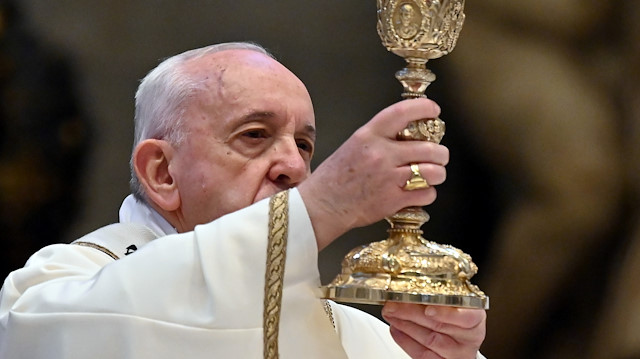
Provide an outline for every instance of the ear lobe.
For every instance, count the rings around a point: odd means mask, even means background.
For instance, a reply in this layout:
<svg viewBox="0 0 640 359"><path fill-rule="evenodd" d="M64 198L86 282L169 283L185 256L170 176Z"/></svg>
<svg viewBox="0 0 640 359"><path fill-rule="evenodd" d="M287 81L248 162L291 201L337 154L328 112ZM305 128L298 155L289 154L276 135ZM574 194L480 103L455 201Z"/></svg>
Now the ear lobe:
<svg viewBox="0 0 640 359"><path fill-rule="evenodd" d="M180 198L177 184L169 170L169 164L173 154L173 148L166 141L151 139L147 139L138 144L134 151L133 160L133 166L140 182L144 189L148 199L165 211L173 211L179 208L180 204Z"/></svg>

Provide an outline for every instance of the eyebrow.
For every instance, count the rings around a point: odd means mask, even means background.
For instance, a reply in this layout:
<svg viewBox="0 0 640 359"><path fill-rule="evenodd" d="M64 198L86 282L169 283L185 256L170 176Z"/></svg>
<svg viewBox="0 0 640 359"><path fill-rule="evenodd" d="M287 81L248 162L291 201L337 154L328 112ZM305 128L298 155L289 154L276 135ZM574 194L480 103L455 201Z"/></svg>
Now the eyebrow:
<svg viewBox="0 0 640 359"><path fill-rule="evenodd" d="M311 138L314 142L316 141L317 133L316 128L313 126L309 124L305 126L305 131L307 134L307 135L311 137Z"/></svg>

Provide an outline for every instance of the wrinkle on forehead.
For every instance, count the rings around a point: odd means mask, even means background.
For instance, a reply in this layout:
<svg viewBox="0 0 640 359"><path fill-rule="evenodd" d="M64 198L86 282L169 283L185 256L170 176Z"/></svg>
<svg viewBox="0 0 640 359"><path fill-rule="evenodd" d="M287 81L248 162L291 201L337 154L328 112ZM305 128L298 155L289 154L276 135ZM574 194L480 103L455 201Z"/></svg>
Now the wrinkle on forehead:
<svg viewBox="0 0 640 359"><path fill-rule="evenodd" d="M220 111L227 110L238 102L242 103L245 96L261 88L262 96L270 96L272 90L277 92L281 89L305 95L311 104L311 100L305 85L287 68L272 58L258 52L247 50L226 50L221 52L210 54L204 57L193 59L185 64L185 69L195 81L200 82L200 90L196 101L213 113ZM259 108L253 109L247 107L246 111L263 110ZM264 84L271 84L265 88Z"/></svg>
<svg viewBox="0 0 640 359"><path fill-rule="evenodd" d="M243 68L241 67L273 69L279 67L286 69L284 66L272 58L261 53L251 50L236 49L232 50L226 50L205 55L201 57L190 59L184 64L191 72L196 73L200 71L208 72L214 69L218 71L224 71L228 68Z"/></svg>
<svg viewBox="0 0 640 359"><path fill-rule="evenodd" d="M273 58L261 53L252 50L238 49L227 50L211 54L201 58L193 59L188 66L192 68L192 73L196 76L198 72L202 72L205 77L213 71L216 73L215 78L221 86L228 85L224 82L226 73L240 75L247 70L251 71L253 76L278 78L284 75L296 79L300 86L304 86L298 78L288 69Z"/></svg>
<svg viewBox="0 0 640 359"><path fill-rule="evenodd" d="M215 84L207 85L207 87L214 86L216 87L216 91L219 98L223 98L224 96L224 87L225 89L224 79L227 68L223 66L216 72L215 76L216 78L216 82Z"/></svg>

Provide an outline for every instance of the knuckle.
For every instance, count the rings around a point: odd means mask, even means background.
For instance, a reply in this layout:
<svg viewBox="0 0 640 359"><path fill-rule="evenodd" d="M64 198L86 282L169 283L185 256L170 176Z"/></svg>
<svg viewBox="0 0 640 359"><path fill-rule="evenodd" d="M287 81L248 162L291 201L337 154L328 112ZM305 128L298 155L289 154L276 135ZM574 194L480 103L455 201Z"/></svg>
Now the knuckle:
<svg viewBox="0 0 640 359"><path fill-rule="evenodd" d="M366 125L361 127L357 130L351 135L351 140L356 142L357 143L366 143L368 139L372 136L372 131L371 126Z"/></svg>
<svg viewBox="0 0 640 359"><path fill-rule="evenodd" d="M446 329L447 325L443 322L438 321L434 321L430 327L434 332L441 333Z"/></svg>
<svg viewBox="0 0 640 359"><path fill-rule="evenodd" d="M436 331L432 331L431 333L426 336L424 338L422 343L424 347L431 349L437 348L441 345L444 340L444 336Z"/></svg>

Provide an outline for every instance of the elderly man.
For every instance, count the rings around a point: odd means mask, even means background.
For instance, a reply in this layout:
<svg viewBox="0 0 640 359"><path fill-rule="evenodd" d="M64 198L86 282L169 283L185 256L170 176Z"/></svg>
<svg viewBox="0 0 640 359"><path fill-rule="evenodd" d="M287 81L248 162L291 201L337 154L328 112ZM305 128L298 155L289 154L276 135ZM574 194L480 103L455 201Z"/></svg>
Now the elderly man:
<svg viewBox="0 0 640 359"><path fill-rule="evenodd" d="M213 358L217 357L350 358L476 358L485 333L485 311L393 303L386 304L382 312L391 327L355 309L318 299L317 252L350 229L372 223L406 206L425 205L435 201L435 188L403 191L412 163L417 163L424 178L433 186L444 182L449 150L433 143L395 141L396 133L412 120L438 116L439 106L425 99L403 101L380 112L311 174L310 164L315 142L315 122L310 96L301 81L258 46L242 43L230 43L189 51L166 60L144 78L136 95L136 136L132 158L132 193L121 207L119 223L98 230L70 244L51 245L36 253L23 268L12 273L4 282L0 300L0 358Z"/></svg>

